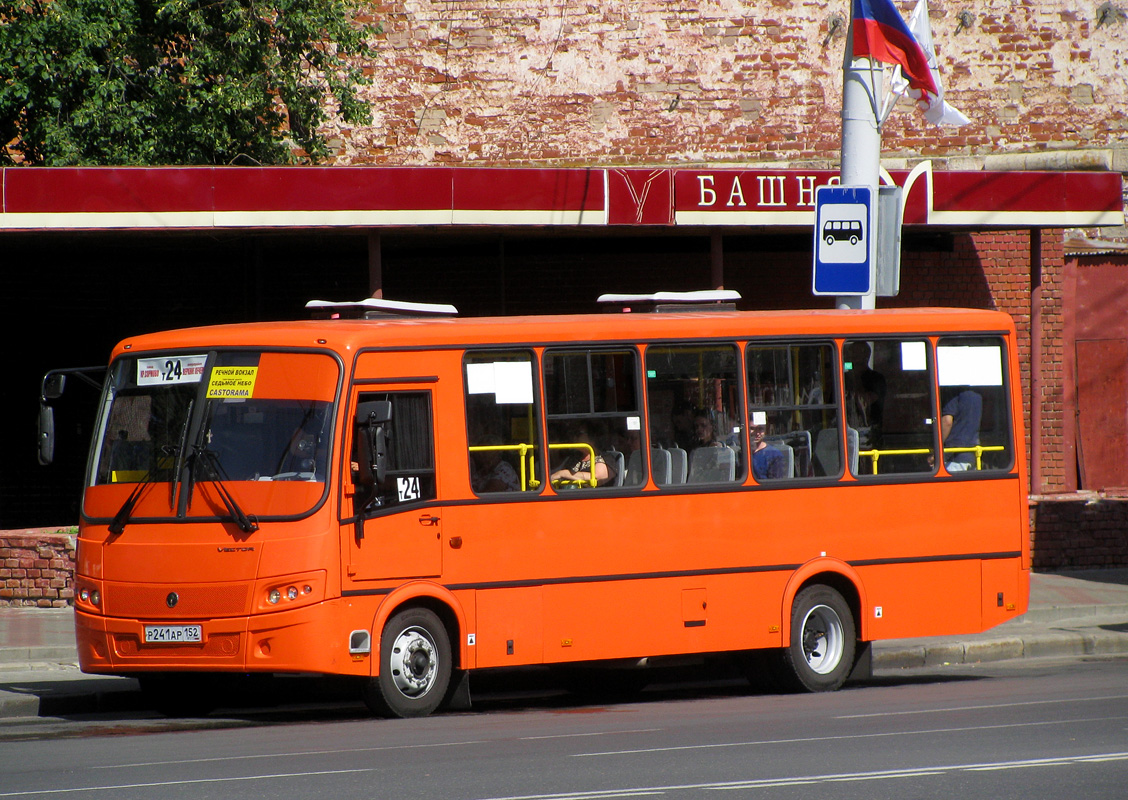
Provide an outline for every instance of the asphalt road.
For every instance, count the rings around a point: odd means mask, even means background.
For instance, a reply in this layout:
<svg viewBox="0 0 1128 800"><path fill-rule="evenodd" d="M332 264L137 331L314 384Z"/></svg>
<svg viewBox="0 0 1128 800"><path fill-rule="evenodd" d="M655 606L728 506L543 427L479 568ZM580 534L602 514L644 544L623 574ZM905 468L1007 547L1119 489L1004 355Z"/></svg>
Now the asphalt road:
<svg viewBox="0 0 1128 800"><path fill-rule="evenodd" d="M545 690L522 695L484 694L475 710L415 720L382 721L365 718L354 703L331 708L222 714L201 722L169 723L147 715L57 721L25 741L0 741L0 798L303 798L324 797L467 800L574 800L637 797L694 798L913 798L1124 798L1128 781L1128 657L953 667L884 674L865 684L824 695L751 694L732 683L664 686L633 702L589 706Z"/></svg>

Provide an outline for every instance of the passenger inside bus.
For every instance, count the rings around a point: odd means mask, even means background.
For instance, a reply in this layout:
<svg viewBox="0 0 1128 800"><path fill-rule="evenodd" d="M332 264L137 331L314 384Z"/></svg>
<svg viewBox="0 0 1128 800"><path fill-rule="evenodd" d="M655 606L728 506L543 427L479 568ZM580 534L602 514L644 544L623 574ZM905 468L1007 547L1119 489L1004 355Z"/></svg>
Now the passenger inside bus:
<svg viewBox="0 0 1128 800"><path fill-rule="evenodd" d="M844 355L847 425L859 431L861 449L867 449L880 446L880 438L883 422L887 388L885 376L871 367L872 349L868 341L849 341L844 348Z"/></svg>
<svg viewBox="0 0 1128 800"><path fill-rule="evenodd" d="M750 429L752 456L752 469L754 478L759 481L781 479L790 477L787 465L787 460L781 450L766 441L767 427L766 423L760 424L753 424Z"/></svg>
<svg viewBox="0 0 1128 800"><path fill-rule="evenodd" d="M611 467L597 443L597 439L587 425L579 425L572 428L567 438L568 442L580 446L570 455L564 463L549 476L555 487L591 487L593 479L596 486L606 486L614 484L621 465L622 454L614 450L620 463ZM594 454L594 469L592 463Z"/></svg>
<svg viewBox="0 0 1128 800"><path fill-rule="evenodd" d="M694 420L692 448L695 449L703 447L721 447L725 444L717 439L716 426L710 413L705 410L699 410L694 416Z"/></svg>
<svg viewBox="0 0 1128 800"><path fill-rule="evenodd" d="M965 388L947 400L942 409L941 416L941 435L944 451L945 468L950 472L973 470L977 468L976 452L962 448L973 448L979 445L979 431L982 417L983 403L982 396L970 388ZM948 452L954 448L958 452Z"/></svg>

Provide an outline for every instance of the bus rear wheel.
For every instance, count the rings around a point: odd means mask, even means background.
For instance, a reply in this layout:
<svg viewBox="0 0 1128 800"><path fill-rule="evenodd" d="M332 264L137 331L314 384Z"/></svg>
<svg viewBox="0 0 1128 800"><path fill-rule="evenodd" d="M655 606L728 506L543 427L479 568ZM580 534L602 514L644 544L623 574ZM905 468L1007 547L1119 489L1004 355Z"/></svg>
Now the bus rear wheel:
<svg viewBox="0 0 1128 800"><path fill-rule="evenodd" d="M831 587L823 585L812 585L800 591L795 598L792 608L790 645L781 651L784 681L792 690L813 692L832 691L841 687L849 675L854 662L856 646L856 626L850 608L840 593Z"/></svg>
<svg viewBox="0 0 1128 800"><path fill-rule="evenodd" d="M410 608L393 615L383 628L380 647L380 675L368 680L363 693L365 704L376 714L403 718L427 716L438 708L446 696L452 673L452 656L447 630L437 615L425 608Z"/></svg>

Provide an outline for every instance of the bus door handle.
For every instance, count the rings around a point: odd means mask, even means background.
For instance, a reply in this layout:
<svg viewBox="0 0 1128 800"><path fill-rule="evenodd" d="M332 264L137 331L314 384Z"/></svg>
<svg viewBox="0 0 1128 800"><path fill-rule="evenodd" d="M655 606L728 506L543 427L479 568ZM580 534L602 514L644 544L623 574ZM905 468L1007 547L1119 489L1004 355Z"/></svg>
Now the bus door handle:
<svg viewBox="0 0 1128 800"><path fill-rule="evenodd" d="M440 518L432 515L425 514L420 516L419 521L420 525L431 526L437 525L440 521Z"/></svg>

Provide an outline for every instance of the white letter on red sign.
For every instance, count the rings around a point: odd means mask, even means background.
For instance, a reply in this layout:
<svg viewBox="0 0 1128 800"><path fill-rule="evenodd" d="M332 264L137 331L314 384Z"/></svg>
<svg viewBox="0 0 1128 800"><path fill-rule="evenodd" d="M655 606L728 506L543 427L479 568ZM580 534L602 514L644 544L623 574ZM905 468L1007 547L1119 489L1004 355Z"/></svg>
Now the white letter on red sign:
<svg viewBox="0 0 1128 800"><path fill-rule="evenodd" d="M726 206L731 207L735 205L746 206L740 181L739 176L735 176Z"/></svg>
<svg viewBox="0 0 1128 800"><path fill-rule="evenodd" d="M715 203L717 198L716 193L712 188L714 178L710 175L699 175L698 178L700 190L700 195L699 206L711 206Z"/></svg>
<svg viewBox="0 0 1128 800"><path fill-rule="evenodd" d="M805 176L801 175L796 177L799 187L799 197L798 206L815 207L815 176Z"/></svg>
<svg viewBox="0 0 1128 800"><path fill-rule="evenodd" d="M764 206L785 206L786 204L784 197L784 176L759 176L759 205ZM777 185L779 194L778 199L776 196ZM767 192L765 196L765 185L767 188Z"/></svg>

